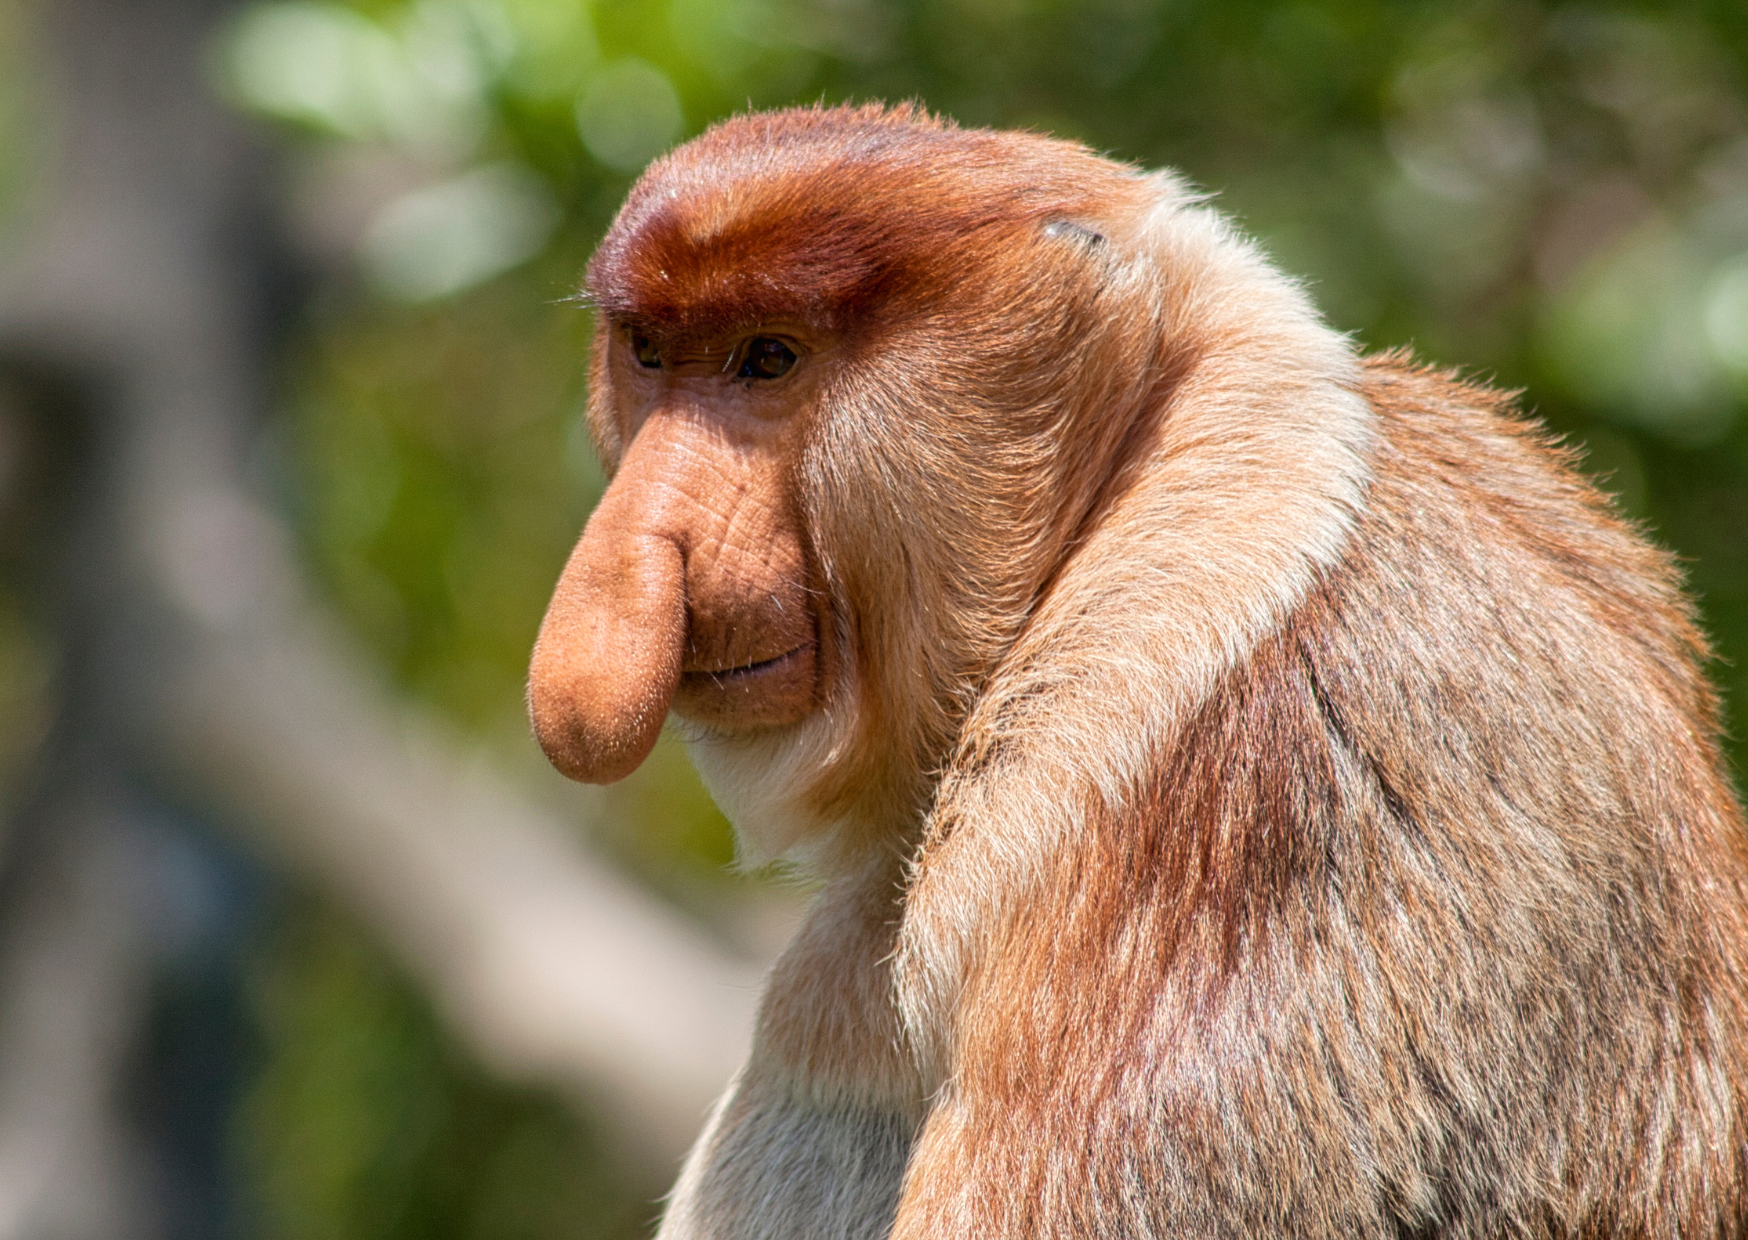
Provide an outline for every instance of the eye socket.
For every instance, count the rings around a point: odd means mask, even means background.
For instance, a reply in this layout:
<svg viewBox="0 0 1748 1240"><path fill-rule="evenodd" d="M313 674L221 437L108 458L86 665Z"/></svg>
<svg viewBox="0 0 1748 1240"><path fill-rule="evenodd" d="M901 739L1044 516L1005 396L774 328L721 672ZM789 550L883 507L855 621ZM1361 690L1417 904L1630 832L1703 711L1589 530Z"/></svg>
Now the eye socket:
<svg viewBox="0 0 1748 1240"><path fill-rule="evenodd" d="M788 372L798 360L796 353L787 345L775 338L759 337L750 340L736 377L747 379L774 379Z"/></svg>
<svg viewBox="0 0 1748 1240"><path fill-rule="evenodd" d="M645 368L660 368L662 364L659 352L649 337L641 334L633 333L630 339L631 346L638 363Z"/></svg>

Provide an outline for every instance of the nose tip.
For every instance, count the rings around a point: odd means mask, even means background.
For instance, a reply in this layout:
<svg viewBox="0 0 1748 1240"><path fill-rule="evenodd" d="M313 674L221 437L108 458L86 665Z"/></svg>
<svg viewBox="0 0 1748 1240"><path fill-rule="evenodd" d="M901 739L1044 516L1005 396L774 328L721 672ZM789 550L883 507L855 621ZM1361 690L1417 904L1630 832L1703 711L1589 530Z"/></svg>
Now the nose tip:
<svg viewBox="0 0 1748 1240"><path fill-rule="evenodd" d="M592 784L610 784L630 775L645 760L658 737L668 704L653 692L623 696L617 702L601 691L598 682L586 676L556 674L537 665L531 675L529 701L530 715L536 739L553 766L570 779Z"/></svg>

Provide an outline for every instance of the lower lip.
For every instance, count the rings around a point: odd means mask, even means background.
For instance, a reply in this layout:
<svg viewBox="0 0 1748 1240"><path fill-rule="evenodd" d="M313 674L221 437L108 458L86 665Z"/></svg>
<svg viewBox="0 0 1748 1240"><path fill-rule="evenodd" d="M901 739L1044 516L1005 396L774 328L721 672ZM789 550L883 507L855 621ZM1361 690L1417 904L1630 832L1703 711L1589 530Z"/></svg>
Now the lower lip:
<svg viewBox="0 0 1748 1240"><path fill-rule="evenodd" d="M779 671L805 651L807 646L800 646L773 658L723 670L688 669L683 672L684 678L695 681L707 680L720 685L730 685L771 672Z"/></svg>
<svg viewBox="0 0 1748 1240"><path fill-rule="evenodd" d="M672 703L675 714L692 722L729 732L784 726L798 722L816 709L818 692L816 646L810 641L774 658L720 670L685 670Z"/></svg>

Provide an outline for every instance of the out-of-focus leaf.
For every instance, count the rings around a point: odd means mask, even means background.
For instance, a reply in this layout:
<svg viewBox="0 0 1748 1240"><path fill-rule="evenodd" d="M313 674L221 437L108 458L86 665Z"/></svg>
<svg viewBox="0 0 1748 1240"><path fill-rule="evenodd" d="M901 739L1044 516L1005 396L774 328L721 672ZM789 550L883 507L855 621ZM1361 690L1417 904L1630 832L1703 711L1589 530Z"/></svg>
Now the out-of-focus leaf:
<svg viewBox="0 0 1748 1240"><path fill-rule="evenodd" d="M381 210L364 237L361 256L367 271L383 292L401 301L416 302L454 294L539 254L558 221L559 212L550 192L538 176L515 164L501 163L472 170L452 180L408 193Z"/></svg>
<svg viewBox="0 0 1748 1240"><path fill-rule="evenodd" d="M1630 236L1621 246L1597 258L1549 308L1547 338L1551 359L1569 389L1602 411L1680 440L1698 443L1712 442L1728 432L1736 414L1736 402L1713 340L1733 332L1728 286L1706 298L1712 266L1690 240L1665 225L1653 224Z"/></svg>
<svg viewBox="0 0 1748 1240"><path fill-rule="evenodd" d="M592 78L576 104L577 127L587 151L608 168L623 172L634 172L670 145L683 131L684 117L679 98L667 76L651 64L631 56L608 65Z"/></svg>

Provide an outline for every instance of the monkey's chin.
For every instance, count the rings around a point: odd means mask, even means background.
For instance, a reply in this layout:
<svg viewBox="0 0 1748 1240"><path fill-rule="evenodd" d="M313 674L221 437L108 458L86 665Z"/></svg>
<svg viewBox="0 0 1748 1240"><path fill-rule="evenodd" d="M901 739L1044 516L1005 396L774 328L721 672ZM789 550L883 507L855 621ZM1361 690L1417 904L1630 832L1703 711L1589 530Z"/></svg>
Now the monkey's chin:
<svg viewBox="0 0 1748 1240"><path fill-rule="evenodd" d="M832 748L834 731L829 713L818 710L798 726L734 734L693 727L683 729L689 755L707 790L735 829L740 863L752 867L786 857L805 866L807 846L827 836L836 824L812 809L808 792Z"/></svg>
<svg viewBox="0 0 1748 1240"><path fill-rule="evenodd" d="M682 718L714 731L736 733L782 728L801 722L816 709L818 694L818 662L815 643L807 642L773 658L720 670L684 669L670 709Z"/></svg>

